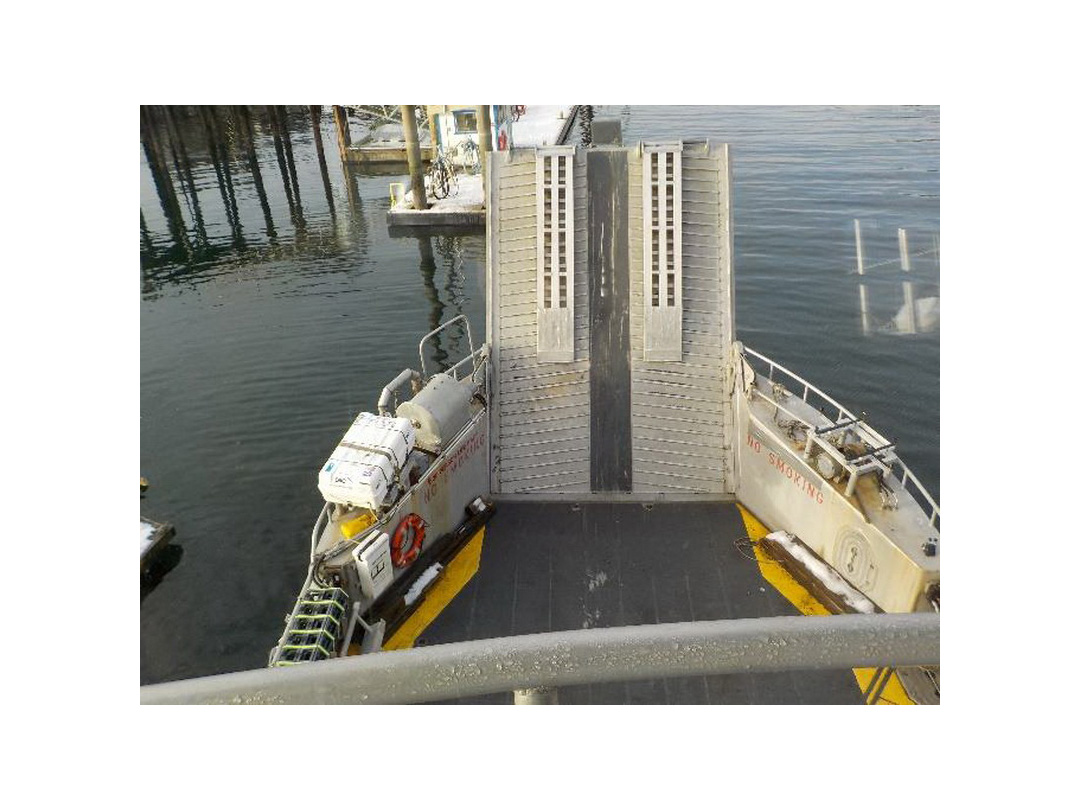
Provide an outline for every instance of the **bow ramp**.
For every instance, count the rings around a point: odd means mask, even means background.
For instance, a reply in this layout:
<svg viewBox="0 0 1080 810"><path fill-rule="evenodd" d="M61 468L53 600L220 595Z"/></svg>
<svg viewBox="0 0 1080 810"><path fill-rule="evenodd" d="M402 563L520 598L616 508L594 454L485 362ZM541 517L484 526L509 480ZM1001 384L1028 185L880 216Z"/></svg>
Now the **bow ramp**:
<svg viewBox="0 0 1080 810"><path fill-rule="evenodd" d="M599 496L640 498L733 496L733 421L728 364L733 339L730 168L727 145L676 142L627 148L598 147L588 150L571 147L493 153L489 187L488 334L492 360L492 495L528 498Z"/></svg>

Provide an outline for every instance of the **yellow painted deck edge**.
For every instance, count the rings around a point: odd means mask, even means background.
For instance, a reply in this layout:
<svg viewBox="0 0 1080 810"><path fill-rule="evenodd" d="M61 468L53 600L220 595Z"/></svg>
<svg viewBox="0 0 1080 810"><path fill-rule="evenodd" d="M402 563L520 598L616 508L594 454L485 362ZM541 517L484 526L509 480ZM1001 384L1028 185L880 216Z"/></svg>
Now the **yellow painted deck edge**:
<svg viewBox="0 0 1080 810"><path fill-rule="evenodd" d="M485 528L481 527L445 568L438 580L424 598L417 609L388 640L384 642L382 649L387 651L411 648L420 635L457 595L478 571Z"/></svg>
<svg viewBox="0 0 1080 810"><path fill-rule="evenodd" d="M749 537L753 541L753 549L761 574L765 580L801 612L805 615L829 615L829 611L802 586L777 562L766 555L759 547L758 541L769 533L769 529L741 504L737 504ZM879 704L914 705L896 675L889 679L878 702ZM876 669L872 668L855 668L853 672L861 691L865 693Z"/></svg>

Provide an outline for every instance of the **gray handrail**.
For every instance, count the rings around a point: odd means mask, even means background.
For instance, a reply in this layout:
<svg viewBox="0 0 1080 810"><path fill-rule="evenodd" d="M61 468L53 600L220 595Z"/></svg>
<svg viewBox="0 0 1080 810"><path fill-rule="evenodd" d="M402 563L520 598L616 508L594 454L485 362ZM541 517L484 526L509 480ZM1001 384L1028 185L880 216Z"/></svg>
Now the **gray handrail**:
<svg viewBox="0 0 1080 810"><path fill-rule="evenodd" d="M388 384L383 388L377 405L380 416L386 416L391 415L390 406L395 391L407 383L422 381L421 374L411 369L406 369L401 372Z"/></svg>
<svg viewBox="0 0 1080 810"><path fill-rule="evenodd" d="M644 679L734 673L851 668L855 667L934 665L939 664L940 625L938 613L787 616L588 629L478 640L333 659L287 667L253 670L141 687L141 703L416 703L527 689Z"/></svg>
<svg viewBox="0 0 1080 810"><path fill-rule="evenodd" d="M420 357L421 371L425 380L428 379L423 351L423 347L426 342L439 332L446 329L452 325L459 321L464 321L466 329L469 347L469 357L475 355L475 351L471 331L471 327L467 318L463 313L451 319L425 335L421 340L418 347L418 351Z"/></svg>

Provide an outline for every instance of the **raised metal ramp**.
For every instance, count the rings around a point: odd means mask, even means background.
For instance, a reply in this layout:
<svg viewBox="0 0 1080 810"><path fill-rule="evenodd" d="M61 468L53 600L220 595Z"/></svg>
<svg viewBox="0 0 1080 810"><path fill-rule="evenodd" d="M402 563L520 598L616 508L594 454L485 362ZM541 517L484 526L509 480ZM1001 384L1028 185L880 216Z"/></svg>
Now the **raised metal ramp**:
<svg viewBox="0 0 1080 810"><path fill-rule="evenodd" d="M730 161L726 145L676 142L635 148L600 146L585 150L569 147L492 153L488 189L488 340L491 356L492 495L545 499L558 495L607 494L707 498L733 494L733 417L728 370L733 335Z"/></svg>
<svg viewBox="0 0 1080 810"><path fill-rule="evenodd" d="M643 503L623 502L517 502L502 502L488 525L479 572L418 640L418 644L435 644L560 630L798 614L797 610L764 582L755 563L735 543L747 533L736 505L726 502ZM857 704L863 701L851 669L839 671L747 674L636 681L560 688L559 703L728 704ZM511 703L513 696L507 693L460 701L471 703Z"/></svg>

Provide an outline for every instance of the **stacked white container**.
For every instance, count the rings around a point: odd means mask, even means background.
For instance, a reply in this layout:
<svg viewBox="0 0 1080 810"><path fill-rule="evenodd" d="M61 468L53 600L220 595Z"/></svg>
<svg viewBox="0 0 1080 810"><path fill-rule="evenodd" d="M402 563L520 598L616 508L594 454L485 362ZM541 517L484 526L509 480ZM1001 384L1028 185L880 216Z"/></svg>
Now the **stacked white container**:
<svg viewBox="0 0 1080 810"><path fill-rule="evenodd" d="M403 418L383 417L361 412L319 472L319 490L327 501L344 505L368 508L375 510L384 504L389 489L400 473L408 455L415 445L415 430L409 420Z"/></svg>

